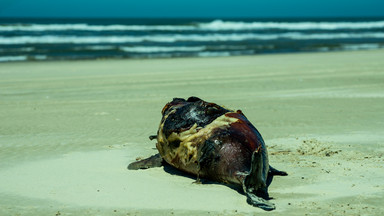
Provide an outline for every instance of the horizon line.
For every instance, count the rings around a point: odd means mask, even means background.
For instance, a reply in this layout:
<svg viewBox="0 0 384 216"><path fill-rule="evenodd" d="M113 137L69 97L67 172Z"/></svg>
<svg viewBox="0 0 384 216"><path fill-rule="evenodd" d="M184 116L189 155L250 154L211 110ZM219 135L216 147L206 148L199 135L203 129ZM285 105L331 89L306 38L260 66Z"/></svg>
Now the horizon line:
<svg viewBox="0 0 384 216"><path fill-rule="evenodd" d="M299 18L303 19L308 18L306 19L327 18L341 18L339 19L348 18L384 18L384 15L380 16L369 15L359 16L333 16L325 15L323 16L246 16L242 17L238 16L208 16L204 17L184 16L176 17L178 16L155 16L151 17L145 16L132 17L116 16L83 16L85 17L77 16L72 17L64 16L8 16L0 16L0 19L295 19Z"/></svg>

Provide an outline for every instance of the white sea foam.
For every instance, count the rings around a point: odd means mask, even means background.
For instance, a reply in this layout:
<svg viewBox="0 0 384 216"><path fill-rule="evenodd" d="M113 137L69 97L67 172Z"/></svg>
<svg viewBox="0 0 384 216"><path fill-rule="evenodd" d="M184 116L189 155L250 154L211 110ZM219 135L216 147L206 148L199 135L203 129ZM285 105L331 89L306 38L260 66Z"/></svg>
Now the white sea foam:
<svg viewBox="0 0 384 216"><path fill-rule="evenodd" d="M116 46L102 45L94 45L92 46L87 46L83 47L83 46L78 47L74 47L73 50L79 51L84 50L92 50L96 51L105 50L110 50L117 49L117 47Z"/></svg>
<svg viewBox="0 0 384 216"><path fill-rule="evenodd" d="M229 52L202 52L198 53L198 56L201 57L222 57L231 56L231 53Z"/></svg>
<svg viewBox="0 0 384 216"><path fill-rule="evenodd" d="M202 30L207 31L250 30L278 29L287 30L327 30L350 29L361 29L384 28L384 20L380 21L352 22L295 22L251 22L229 21L215 20L215 21L204 23L198 23L194 25L117 25L91 25L84 23L62 24L30 24L0 25L0 31L66 31L70 30L79 31L197 31Z"/></svg>
<svg viewBox="0 0 384 216"><path fill-rule="evenodd" d="M27 36L5 37L0 37L0 44L64 44L68 43L73 44L89 44L110 43L115 43L136 42L140 42L144 39L134 37L108 36L65 36L47 35L44 36Z"/></svg>
<svg viewBox="0 0 384 216"><path fill-rule="evenodd" d="M204 46L186 47L166 47L156 46L152 47L142 46L134 46L132 47L120 47L121 50L127 52L144 53L148 53L167 52L178 52L176 51L183 52L194 52L206 50Z"/></svg>
<svg viewBox="0 0 384 216"><path fill-rule="evenodd" d="M297 30L312 30L316 29L321 30L351 29L365 29L380 28L384 28L384 21L355 22L238 22L217 20L209 23L203 23L198 26L202 29L219 31L220 30L241 30L274 29Z"/></svg>
<svg viewBox="0 0 384 216"><path fill-rule="evenodd" d="M18 61L35 60L46 60L48 57L45 55L35 55L29 56L21 55L19 56L0 56L0 62L7 62Z"/></svg>
<svg viewBox="0 0 384 216"><path fill-rule="evenodd" d="M4 62L15 61L23 61L27 60L27 56L0 56L0 62Z"/></svg>
<svg viewBox="0 0 384 216"><path fill-rule="evenodd" d="M162 35L132 36L57 36L53 35L37 36L28 36L0 37L0 44L6 45L19 44L98 44L105 43L109 44L120 43L136 43L148 41L150 42L171 43L179 41L206 42L241 41L250 40L273 40L280 39L303 40L320 40L343 39L350 39L369 38L384 39L384 33L378 32L350 33L328 33L308 34L297 32L288 32L290 33L270 34L255 34L251 33L241 34L188 34Z"/></svg>
<svg viewBox="0 0 384 216"><path fill-rule="evenodd" d="M32 59L37 60L46 60L48 57L45 55L34 55L32 58Z"/></svg>
<svg viewBox="0 0 384 216"><path fill-rule="evenodd" d="M356 38L354 39L365 38L384 38L384 33L379 32L375 32L355 33L324 33L310 34L306 34L297 32L293 32L291 33L285 33L281 34L281 38L293 39L294 40L322 40L343 39L349 39Z"/></svg>
<svg viewBox="0 0 384 216"><path fill-rule="evenodd" d="M342 46L343 50L368 50L384 48L384 46L379 44L345 44L343 45Z"/></svg>

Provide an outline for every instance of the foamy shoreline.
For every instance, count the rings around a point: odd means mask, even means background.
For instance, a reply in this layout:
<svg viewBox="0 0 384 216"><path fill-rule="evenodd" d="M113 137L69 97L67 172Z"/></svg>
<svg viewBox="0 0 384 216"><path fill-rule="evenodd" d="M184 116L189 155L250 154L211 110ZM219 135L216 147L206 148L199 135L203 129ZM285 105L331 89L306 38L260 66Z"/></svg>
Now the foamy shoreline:
<svg viewBox="0 0 384 216"><path fill-rule="evenodd" d="M273 215L357 215L361 214L380 215L383 211L384 179L384 138L383 134L384 75L383 50L371 51L252 56L213 58L191 58L169 59L35 62L28 62L0 64L0 130L0 215L128 215L178 214L183 215L237 215L270 214L246 204L245 196L226 186L216 184L196 185L193 178L172 174L161 168L138 171L128 171L125 167L137 157L145 157L156 153L154 141L148 141L148 136L156 133L163 105L174 97L187 97L193 95L235 109L240 109L262 134L268 147L270 162L274 167L288 172L289 176L275 178L270 187L270 193L277 208Z"/></svg>

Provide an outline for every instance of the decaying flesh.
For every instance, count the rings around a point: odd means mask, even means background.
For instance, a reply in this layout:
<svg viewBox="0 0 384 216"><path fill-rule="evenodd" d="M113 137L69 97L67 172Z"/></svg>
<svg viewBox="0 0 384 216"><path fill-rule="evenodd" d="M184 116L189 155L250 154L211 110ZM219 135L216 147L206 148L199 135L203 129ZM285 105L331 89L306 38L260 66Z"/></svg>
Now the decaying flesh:
<svg viewBox="0 0 384 216"><path fill-rule="evenodd" d="M209 103L196 97L191 97L186 100L177 98L165 105L162 111L163 116L156 136L151 136L152 139L157 139L156 147L160 153L147 159L132 163L127 167L130 169L138 169L154 167L162 165L162 160L174 167L185 172L195 175L199 178L205 178L219 182L240 185L246 196L249 204L259 207L265 210L271 210L275 209L275 205L269 202L268 187L271 182L274 175L288 175L284 172L272 168L269 164L267 150L261 135L240 110L236 111L230 110L213 103Z"/></svg>

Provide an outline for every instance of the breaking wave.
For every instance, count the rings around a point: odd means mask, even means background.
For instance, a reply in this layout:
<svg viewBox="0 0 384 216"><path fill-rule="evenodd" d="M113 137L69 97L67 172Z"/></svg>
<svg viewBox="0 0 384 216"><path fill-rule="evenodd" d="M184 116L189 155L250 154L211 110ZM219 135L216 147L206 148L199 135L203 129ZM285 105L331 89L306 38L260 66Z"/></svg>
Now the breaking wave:
<svg viewBox="0 0 384 216"><path fill-rule="evenodd" d="M167 47L153 46L155 47L149 46L136 46L132 47L120 47L120 50L127 52L146 53L168 52L195 52L202 51L206 49L207 48L203 46L193 47Z"/></svg>
<svg viewBox="0 0 384 216"><path fill-rule="evenodd" d="M200 24L199 27L203 29L208 29L217 31L220 30L259 30L271 29L294 30L327 30L350 29L365 29L380 28L384 28L384 21L357 22L238 22L228 21L216 20L209 23L204 24Z"/></svg>
<svg viewBox="0 0 384 216"><path fill-rule="evenodd" d="M324 30L357 29L365 29L384 28L384 21L348 22L250 22L230 21L216 20L211 22L207 22L193 23L181 25L123 25L119 24L109 25L92 25L84 23L64 24L22 24L0 25L0 31L66 31L70 30L75 31L229 31L233 30L237 31L246 30L263 30L270 29L293 30Z"/></svg>
<svg viewBox="0 0 384 216"><path fill-rule="evenodd" d="M184 34L162 35L131 36L58 36L54 35L36 36L28 36L0 37L0 44L8 45L19 44L81 44L124 43L155 42L164 43L171 43L180 41L199 42L236 41L259 40L275 40L280 39L303 40L321 40L344 39L374 38L383 39L384 37L384 33L378 32L352 33L328 33L308 34L297 32L287 32L289 33L273 34L254 34L250 33L246 34L205 34L207 35L192 34L188 35Z"/></svg>

